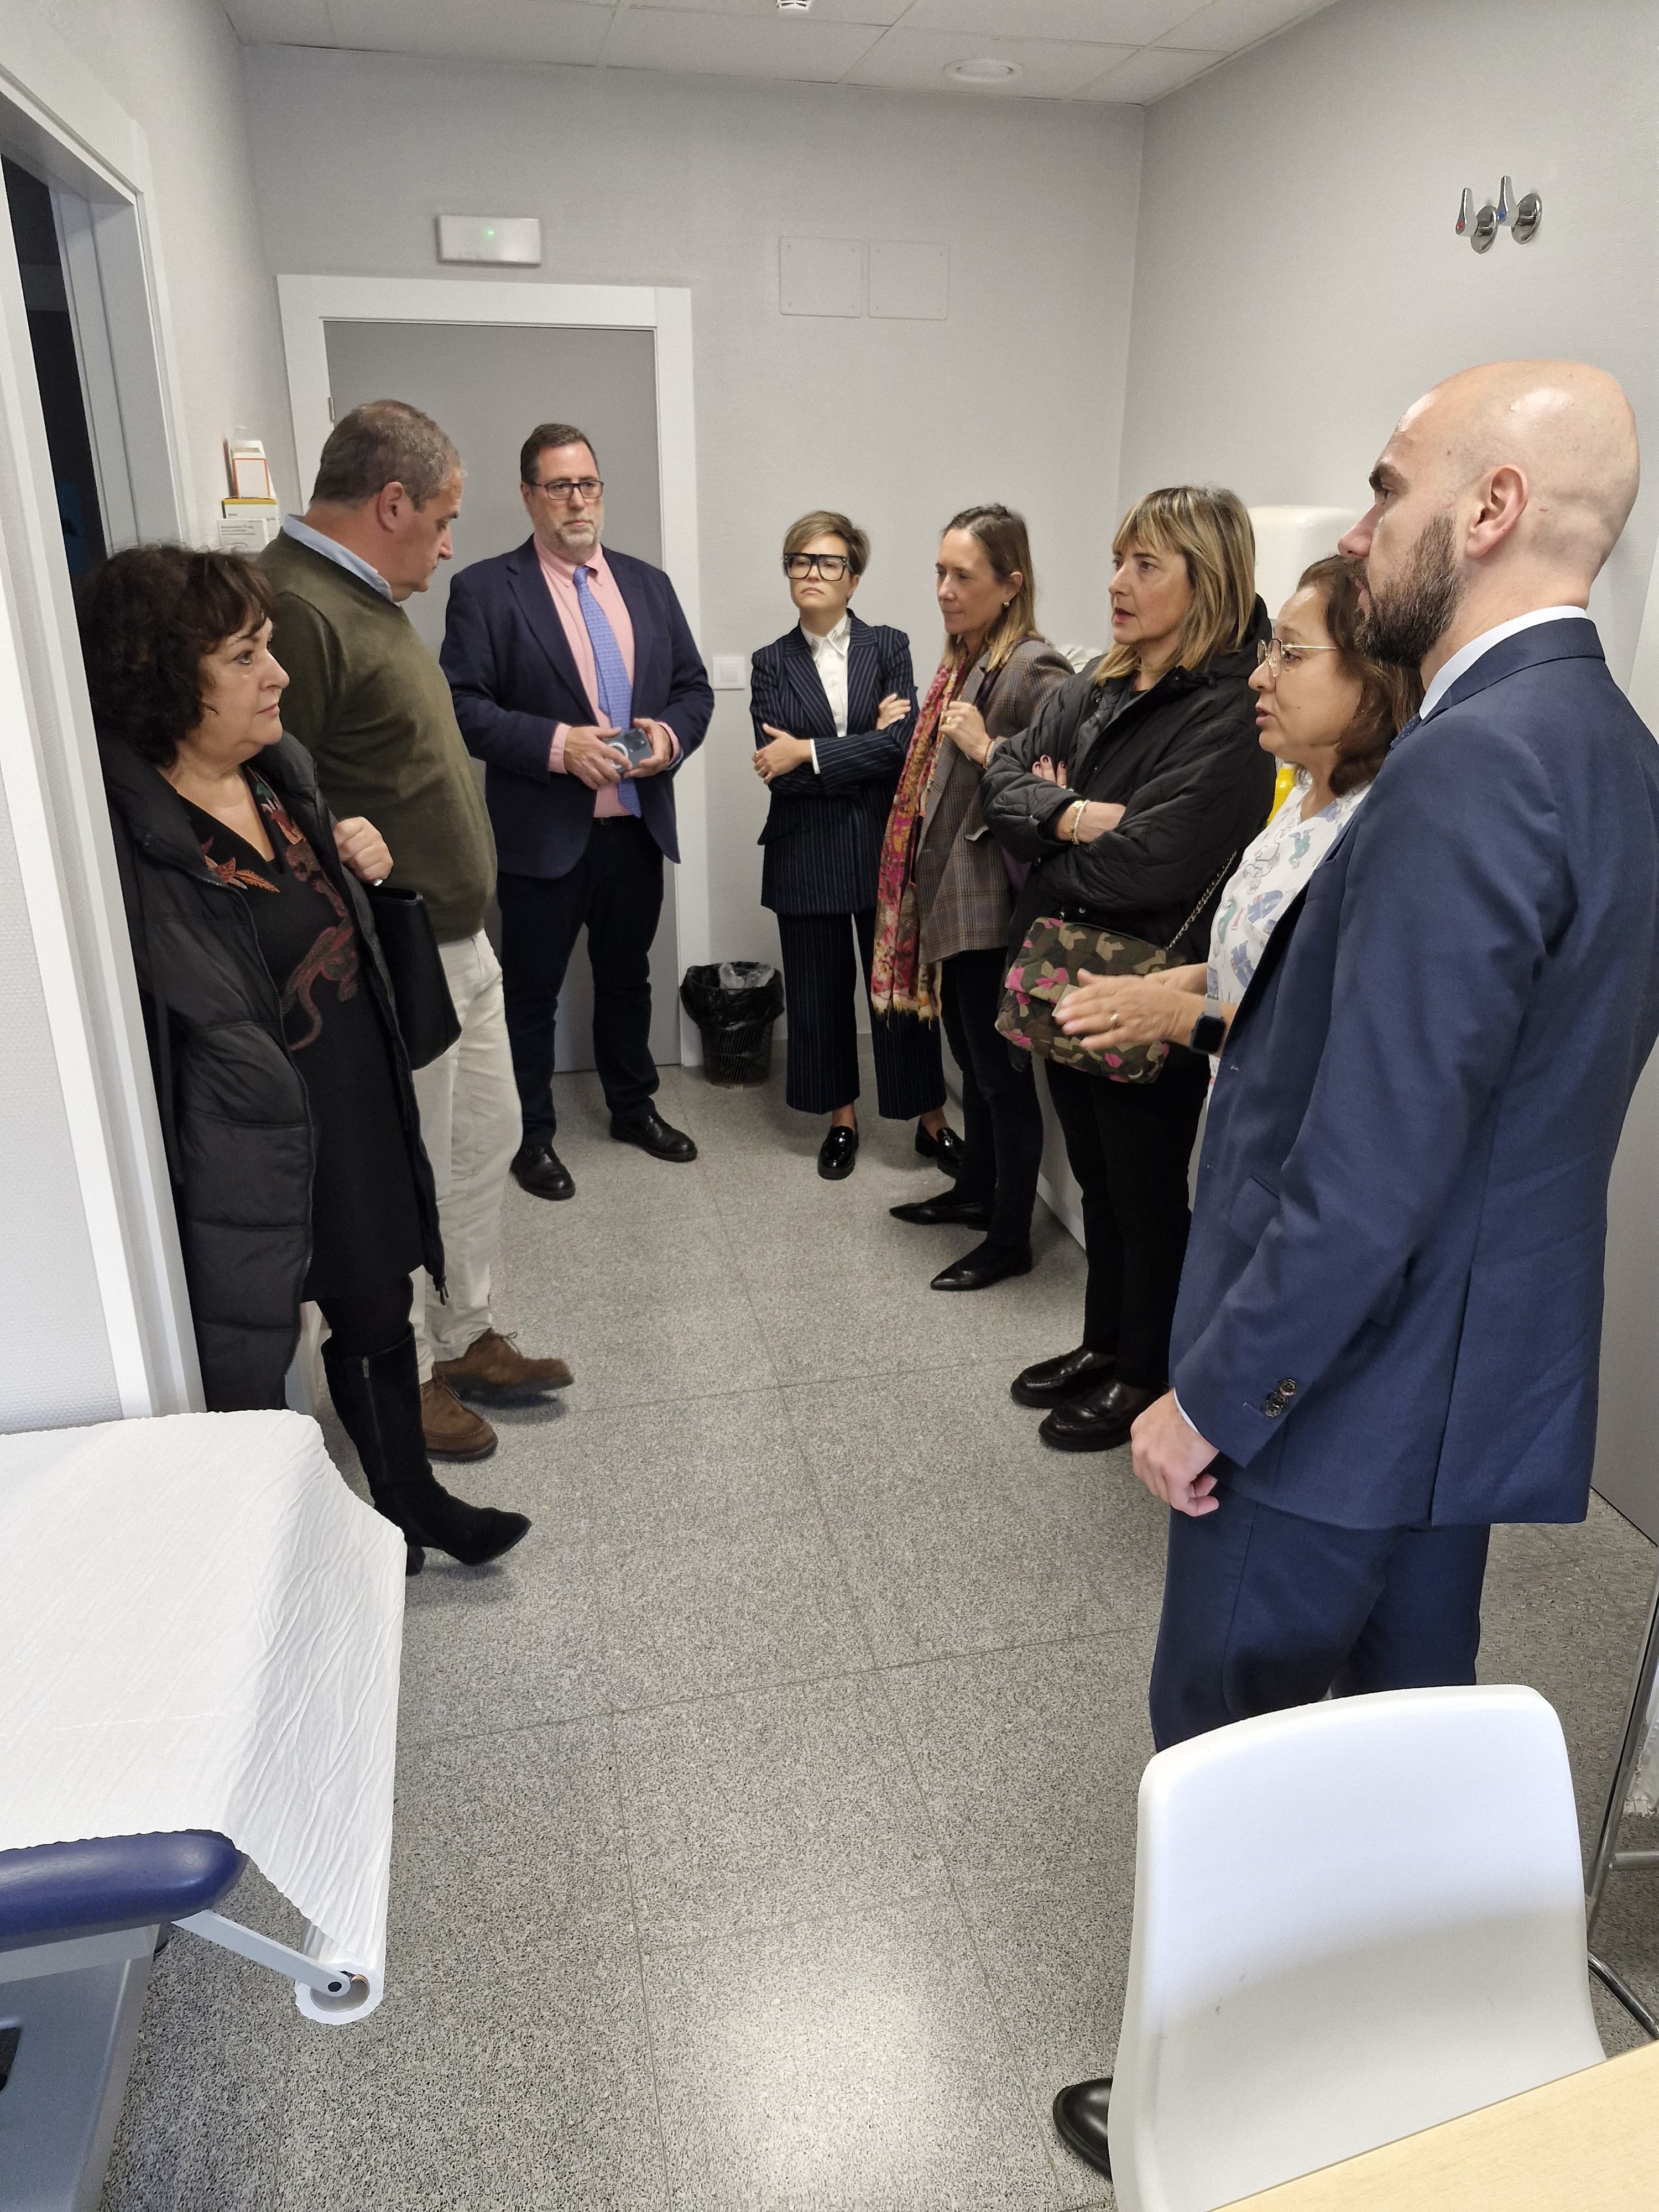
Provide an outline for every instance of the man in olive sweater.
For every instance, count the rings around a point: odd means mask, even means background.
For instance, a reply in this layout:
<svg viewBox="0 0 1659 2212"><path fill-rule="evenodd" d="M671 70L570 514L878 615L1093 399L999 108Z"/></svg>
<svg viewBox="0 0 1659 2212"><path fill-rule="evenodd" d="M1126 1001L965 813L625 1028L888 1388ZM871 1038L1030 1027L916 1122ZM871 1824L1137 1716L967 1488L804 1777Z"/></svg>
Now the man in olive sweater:
<svg viewBox="0 0 1659 2212"><path fill-rule="evenodd" d="M453 443L430 418L401 403L380 400L355 410L337 424L324 449L311 504L259 557L278 595L271 647L291 679L283 701L283 726L315 757L322 793L337 817L364 816L381 832L393 856L395 884L422 893L462 1030L457 1044L415 1078L425 1142L439 1194L449 1303L441 1304L426 1278L417 1279L414 1311L427 1447L437 1457L481 1458L495 1448L494 1429L461 1399L515 1400L565 1386L572 1377L563 1360L528 1358L493 1328L489 1297L507 1176L521 1133L498 964L483 927L496 873L493 836L441 668L409 621L401 602L428 587L440 560L451 558L450 526L459 509L464 471Z"/></svg>

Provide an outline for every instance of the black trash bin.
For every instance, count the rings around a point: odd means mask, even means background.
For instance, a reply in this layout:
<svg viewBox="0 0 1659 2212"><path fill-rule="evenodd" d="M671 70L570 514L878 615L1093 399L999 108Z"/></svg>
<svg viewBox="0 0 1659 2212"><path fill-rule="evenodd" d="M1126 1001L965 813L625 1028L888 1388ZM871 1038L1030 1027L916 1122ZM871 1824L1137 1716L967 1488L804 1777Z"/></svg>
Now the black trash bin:
<svg viewBox="0 0 1659 2212"><path fill-rule="evenodd" d="M784 1006L783 979L777 969L766 963L725 962L688 968L680 988L681 1002L699 1029L703 1044L705 1075L709 1082L723 1087L743 1087L765 1083L770 1070L774 1025Z"/></svg>

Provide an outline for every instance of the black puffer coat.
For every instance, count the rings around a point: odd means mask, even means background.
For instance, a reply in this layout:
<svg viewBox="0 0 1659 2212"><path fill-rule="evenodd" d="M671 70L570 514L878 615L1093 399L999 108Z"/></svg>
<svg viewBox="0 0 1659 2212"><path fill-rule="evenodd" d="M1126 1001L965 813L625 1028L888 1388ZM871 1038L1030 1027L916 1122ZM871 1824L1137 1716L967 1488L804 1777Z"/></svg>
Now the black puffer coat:
<svg viewBox="0 0 1659 2212"><path fill-rule="evenodd" d="M1017 903L1010 943L1016 951L1036 915L1060 914L1166 946L1211 884L1218 896L1223 876L1268 817L1276 772L1274 761L1260 746L1248 678L1257 664L1256 644L1272 635L1266 611L1258 599L1249 634L1238 650L1216 656L1196 670L1173 669L1109 720L1099 715L1109 693L1085 671L1051 694L1030 728L996 746L982 775L982 805L987 825L1009 854L1036 865ZM1119 829L1083 846L1060 842L1052 825L1079 797L1126 805ZM1203 957L1212 897L1171 951L1177 962ZM1068 769L1068 787L1061 789L1030 773L1033 763L1045 755Z"/></svg>
<svg viewBox="0 0 1659 2212"><path fill-rule="evenodd" d="M278 989L260 953L244 894L210 871L180 801L161 775L123 744L100 738L100 756L161 1111L207 1404L216 1412L281 1405L283 1377L297 1342L301 1296L310 1258L313 1140L306 1085L284 1043ZM444 1267L432 1177L420 1137L417 1109L368 902L357 880L337 860L332 817L321 801L310 754L287 736L258 755L258 769L309 842L337 891L346 899L368 955L361 969L392 1048L403 1131L418 1200L425 1264L440 1284Z"/></svg>

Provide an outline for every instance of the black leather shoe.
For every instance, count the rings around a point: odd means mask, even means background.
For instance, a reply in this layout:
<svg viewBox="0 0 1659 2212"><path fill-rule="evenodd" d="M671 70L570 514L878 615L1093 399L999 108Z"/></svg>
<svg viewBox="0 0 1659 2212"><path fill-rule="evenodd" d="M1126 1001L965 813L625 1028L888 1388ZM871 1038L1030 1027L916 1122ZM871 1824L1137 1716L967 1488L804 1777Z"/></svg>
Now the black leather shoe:
<svg viewBox="0 0 1659 2212"><path fill-rule="evenodd" d="M655 1158L675 1164L686 1164L697 1158L697 1148L690 1136L667 1124L654 1110L648 1110L645 1115L625 1121L612 1119L610 1133L614 1139L632 1144Z"/></svg>
<svg viewBox="0 0 1659 2212"><path fill-rule="evenodd" d="M521 1188L532 1194L550 1200L564 1200L574 1196L574 1179L550 1143L527 1143L522 1146L511 1162L511 1171Z"/></svg>
<svg viewBox="0 0 1659 2212"><path fill-rule="evenodd" d="M1108 2118L1112 2079L1109 2076L1088 2080L1066 2087L1054 2098L1052 2109L1054 2125L1062 2141L1080 2158L1109 2179L1111 2172L1108 2139Z"/></svg>
<svg viewBox="0 0 1659 2212"><path fill-rule="evenodd" d="M860 1143L859 1133L855 1128L833 1125L828 1132L820 1147L817 1158L817 1174L825 1180L843 1180L853 1173Z"/></svg>
<svg viewBox="0 0 1659 2212"><path fill-rule="evenodd" d="M892 1218L914 1225L962 1225L984 1228L989 1225L992 1208L989 1202L960 1198L951 1190L928 1200L908 1202L888 1209Z"/></svg>
<svg viewBox="0 0 1659 2212"><path fill-rule="evenodd" d="M921 1157L935 1160L940 1171L954 1177L960 1173L965 1152L965 1146L963 1138L947 1125L943 1125L936 1134L930 1134L919 1123L915 1137L915 1151Z"/></svg>
<svg viewBox="0 0 1659 2212"><path fill-rule="evenodd" d="M1133 1421L1159 1393L1112 1380L1054 1407L1039 1426L1038 1434L1044 1442L1058 1449L1078 1452L1114 1449L1127 1443Z"/></svg>
<svg viewBox="0 0 1659 2212"><path fill-rule="evenodd" d="M936 1291L966 1291L981 1290L1004 1279L1030 1273L1034 1263L1030 1248L1018 1249L994 1246L988 1240L934 1277L930 1286Z"/></svg>
<svg viewBox="0 0 1659 2212"><path fill-rule="evenodd" d="M1010 1385L1011 1396L1018 1402L1030 1407L1050 1407L1105 1383L1115 1371L1115 1355L1082 1346L1058 1357L1037 1363L1023 1370Z"/></svg>

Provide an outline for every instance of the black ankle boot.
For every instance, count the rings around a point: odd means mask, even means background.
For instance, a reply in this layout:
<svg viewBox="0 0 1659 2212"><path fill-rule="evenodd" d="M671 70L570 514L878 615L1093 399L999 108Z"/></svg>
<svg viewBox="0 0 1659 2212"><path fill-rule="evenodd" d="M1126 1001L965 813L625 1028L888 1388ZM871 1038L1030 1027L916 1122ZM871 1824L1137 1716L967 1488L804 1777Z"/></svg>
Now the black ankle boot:
<svg viewBox="0 0 1659 2212"><path fill-rule="evenodd" d="M359 1453L375 1508L402 1531L410 1549L407 1571L419 1572L421 1547L445 1551L464 1565L476 1567L501 1555L524 1537L531 1524L524 1515L469 1504L447 1492L433 1475L422 1431L417 1357L411 1329L390 1347L363 1358L337 1352L331 1339L323 1346L324 1364L335 1407Z"/></svg>

